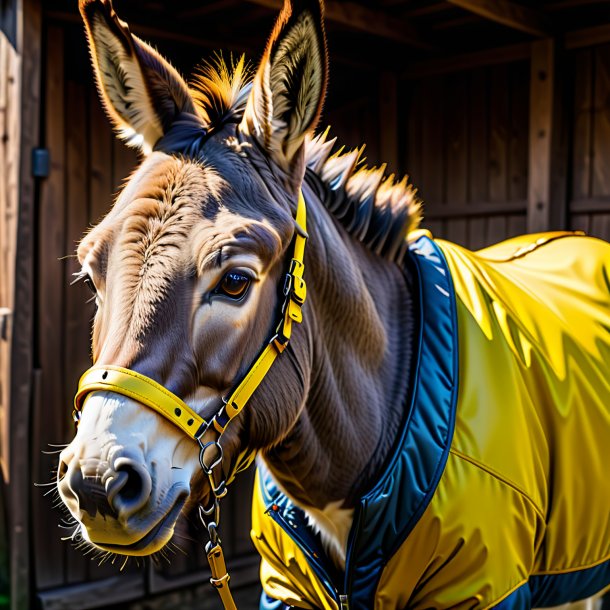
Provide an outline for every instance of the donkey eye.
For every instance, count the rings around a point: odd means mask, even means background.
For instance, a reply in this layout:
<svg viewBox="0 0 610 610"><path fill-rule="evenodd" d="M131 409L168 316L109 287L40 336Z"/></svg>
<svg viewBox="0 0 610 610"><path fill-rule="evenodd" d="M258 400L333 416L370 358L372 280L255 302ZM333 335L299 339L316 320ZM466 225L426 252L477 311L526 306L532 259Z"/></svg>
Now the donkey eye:
<svg viewBox="0 0 610 610"><path fill-rule="evenodd" d="M83 280L83 282L92 293L93 295L97 295L97 290L93 281L89 275L87 275Z"/></svg>
<svg viewBox="0 0 610 610"><path fill-rule="evenodd" d="M230 271L224 275L214 292L218 294L221 294L235 300L239 299L245 295L251 283L251 278L247 275L241 272L235 271Z"/></svg>

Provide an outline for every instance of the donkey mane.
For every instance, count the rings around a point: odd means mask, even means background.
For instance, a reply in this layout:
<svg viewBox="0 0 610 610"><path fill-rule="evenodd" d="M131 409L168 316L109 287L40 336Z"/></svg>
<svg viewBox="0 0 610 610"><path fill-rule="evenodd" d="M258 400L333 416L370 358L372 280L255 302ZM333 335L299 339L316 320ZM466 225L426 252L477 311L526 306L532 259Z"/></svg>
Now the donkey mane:
<svg viewBox="0 0 610 610"><path fill-rule="evenodd" d="M362 156L365 146L345 152L344 147L333 153L338 139L329 137L330 127L305 143L305 155L307 170L305 179L314 190L325 206L350 234L378 255L390 260L401 261L407 247L406 235L419 227L422 216L421 202L416 195L417 191L408 181L408 176L396 181L394 174L386 175L386 164L376 167L367 167ZM204 63L198 68L190 84L191 94L212 131L220 130L225 123L241 121L252 84L250 68L243 55L235 62L231 59L230 66L219 53L212 61Z"/></svg>

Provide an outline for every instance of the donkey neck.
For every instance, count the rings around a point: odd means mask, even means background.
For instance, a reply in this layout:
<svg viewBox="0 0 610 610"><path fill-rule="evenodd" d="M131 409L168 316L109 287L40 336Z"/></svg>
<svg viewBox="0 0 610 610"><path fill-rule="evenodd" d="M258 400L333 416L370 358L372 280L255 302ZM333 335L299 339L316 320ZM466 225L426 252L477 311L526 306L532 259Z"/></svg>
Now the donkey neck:
<svg viewBox="0 0 610 610"><path fill-rule="evenodd" d="M349 235L305 184L304 191L308 206L308 240L306 256L306 276L308 284L308 301L303 329L296 340L308 342L310 377L304 407L295 425L283 441L265 454L265 459L273 475L287 493L319 523L320 511L326 511L331 522L345 517L333 517L338 508L349 510L363 493L373 485L391 450L405 413L413 352L414 320L409 271L374 254Z"/></svg>

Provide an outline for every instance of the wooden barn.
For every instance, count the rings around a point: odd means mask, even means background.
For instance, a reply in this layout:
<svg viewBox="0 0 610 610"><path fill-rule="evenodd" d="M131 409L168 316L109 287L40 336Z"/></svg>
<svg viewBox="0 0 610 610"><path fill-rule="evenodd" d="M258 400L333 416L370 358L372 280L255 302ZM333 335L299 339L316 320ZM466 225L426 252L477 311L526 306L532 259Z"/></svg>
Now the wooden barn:
<svg viewBox="0 0 610 610"><path fill-rule="evenodd" d="M331 57L330 91L323 120L348 148L366 143L367 163L388 162L387 172L408 173L425 203L425 224L433 233L476 249L522 232L570 228L610 240L610 3L590 0L327 0L327 28ZM137 160L134 153L114 139L94 89L77 1L0 0L0 607L57 609L114 608L219 608L219 603L209 587L196 518L183 524L179 551L166 562L131 562L125 567L88 560L67 541L51 488L35 486L52 480L57 446L72 438L71 401L80 373L89 366L89 332L93 309L85 287L69 285L77 264L72 255L79 237L108 210L114 195ZM217 49L258 59L280 4L280 0L115 0L116 9L138 35L154 43L184 74ZM249 540L249 477L246 473L228 496L222 531L228 548L233 587L244 608L256 607L258 562Z"/></svg>

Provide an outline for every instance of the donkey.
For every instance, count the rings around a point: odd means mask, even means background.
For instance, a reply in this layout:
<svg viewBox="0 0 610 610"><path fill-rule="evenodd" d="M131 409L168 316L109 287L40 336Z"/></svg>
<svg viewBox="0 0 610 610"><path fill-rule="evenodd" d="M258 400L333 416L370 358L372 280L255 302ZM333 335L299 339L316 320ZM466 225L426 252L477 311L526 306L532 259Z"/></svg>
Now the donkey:
<svg viewBox="0 0 610 610"><path fill-rule="evenodd" d="M227 609L233 607L216 528L222 497L232 479L256 458L258 471L253 500L253 540L262 557L263 608L531 608L585 598L610 585L610 482L603 457L610 443L610 245L575 233L553 233L516 238L475 254L418 230L422 212L414 188L377 168L363 169L359 150L331 154L335 141L325 132L313 137L325 96L328 68L321 1L286 0L252 81L244 63L208 65L190 85L158 53L135 36L113 10L110 0L79 0L100 95L115 130L144 157L104 219L83 238L77 250L83 277L95 293L97 306L92 337L93 367L82 378L76 400L77 434L60 456L57 484L63 502L77 520L84 539L99 549L124 555L150 555L169 543L179 514L199 505L210 535L209 555L215 584Z"/></svg>

